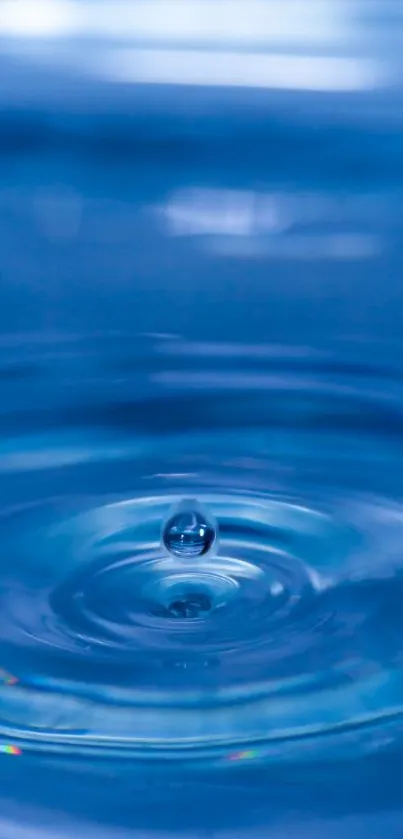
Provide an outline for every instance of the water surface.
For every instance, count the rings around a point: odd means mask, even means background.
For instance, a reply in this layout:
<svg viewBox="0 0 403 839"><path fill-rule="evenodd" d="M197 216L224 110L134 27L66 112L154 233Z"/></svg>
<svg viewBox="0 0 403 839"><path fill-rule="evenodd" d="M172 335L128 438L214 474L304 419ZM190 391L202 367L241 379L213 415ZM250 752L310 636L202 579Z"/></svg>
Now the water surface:
<svg viewBox="0 0 403 839"><path fill-rule="evenodd" d="M349 51L392 68L393 85L349 92L236 91L159 85L128 87L85 77L77 89L66 67L77 66L77 53L62 50L63 102L49 84L44 97L36 50L5 49L2 60L12 73L13 105L2 111L0 155L0 520L2 555L0 574L0 766L4 836L120 835L314 837L401 835L402 699L403 372L402 367L402 155L399 62L384 43L391 24L383 15L376 40L369 20ZM184 499L199 511L205 547L187 537L185 556L175 527L164 541L162 528Z"/></svg>

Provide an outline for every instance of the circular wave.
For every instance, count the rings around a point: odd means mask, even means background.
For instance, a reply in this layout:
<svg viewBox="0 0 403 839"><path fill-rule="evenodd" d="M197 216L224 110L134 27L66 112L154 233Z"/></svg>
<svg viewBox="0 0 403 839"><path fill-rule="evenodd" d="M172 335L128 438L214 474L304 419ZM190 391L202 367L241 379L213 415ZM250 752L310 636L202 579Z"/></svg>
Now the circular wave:
<svg viewBox="0 0 403 839"><path fill-rule="evenodd" d="M11 434L6 432L7 412L2 415L0 482L2 553L0 608L2 670L0 732L3 741L27 749L120 755L143 760L161 759L234 763L337 756L349 749L370 751L401 738L403 631L402 597L403 487L396 464L403 429L400 379L392 376L386 385L378 370L364 372L354 365L336 373L324 362L286 378L283 360L278 373L264 374L265 387L247 370L235 381L231 372L184 372L178 347L175 373L153 372L136 401L102 402L95 413L82 403L73 414L61 405L52 428L41 429L39 419ZM169 544L160 535L173 507L195 497L208 522L217 522L221 538L216 543L214 529L190 531L181 543L174 527ZM275 364L260 348L260 364Z"/></svg>

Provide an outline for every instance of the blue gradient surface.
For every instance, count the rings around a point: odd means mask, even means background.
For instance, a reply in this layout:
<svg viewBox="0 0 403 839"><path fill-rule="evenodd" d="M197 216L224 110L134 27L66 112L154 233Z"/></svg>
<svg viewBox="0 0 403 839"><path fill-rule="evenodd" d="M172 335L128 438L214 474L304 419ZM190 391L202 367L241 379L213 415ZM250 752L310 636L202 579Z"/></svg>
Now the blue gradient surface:
<svg viewBox="0 0 403 839"><path fill-rule="evenodd" d="M401 12L397 3L328 3L333 17L302 35L294 19L294 45L284 41L279 20L276 45L245 45L236 27L207 49L236 52L236 62L200 64L200 47L181 23L174 39L133 36L124 62L121 34L34 38L10 30L16 21L0 17L0 504L0 836L195 837L290 839L401 837L403 830L401 775L403 764L403 493L402 234L403 184ZM172 530L164 541L162 527L184 499L198 499L197 537L208 540L183 554ZM278 56L258 85L259 64L240 61L245 52ZM188 79L170 52L188 49ZM233 83L240 66L249 84ZM196 81L201 65L206 83Z"/></svg>

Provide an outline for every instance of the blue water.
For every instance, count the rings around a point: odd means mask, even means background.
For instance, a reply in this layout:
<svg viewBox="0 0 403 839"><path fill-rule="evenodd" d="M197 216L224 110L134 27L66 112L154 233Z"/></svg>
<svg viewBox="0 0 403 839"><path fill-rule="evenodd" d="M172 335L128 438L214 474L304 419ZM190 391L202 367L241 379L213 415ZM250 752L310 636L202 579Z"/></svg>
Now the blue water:
<svg viewBox="0 0 403 839"><path fill-rule="evenodd" d="M0 837L69 836L294 839L401 837L403 833L403 298L402 287L403 151L399 62L391 49L394 84L379 94L295 94L161 86L127 88L72 80L59 69L62 94L44 81L36 63L4 53L9 89L0 89L0 668ZM386 3L378 38L366 50L386 56L385 30L391 34L391 5Z"/></svg>

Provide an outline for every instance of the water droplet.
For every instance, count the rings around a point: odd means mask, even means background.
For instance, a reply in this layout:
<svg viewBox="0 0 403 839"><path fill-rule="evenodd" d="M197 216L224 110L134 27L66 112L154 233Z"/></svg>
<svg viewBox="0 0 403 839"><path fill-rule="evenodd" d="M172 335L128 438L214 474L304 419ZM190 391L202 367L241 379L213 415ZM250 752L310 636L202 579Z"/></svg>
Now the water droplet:
<svg viewBox="0 0 403 839"><path fill-rule="evenodd" d="M204 556L210 552L217 540L217 526L211 515L206 512L196 500L183 500L171 511L163 528L162 540L165 547L174 557L188 558Z"/></svg>

